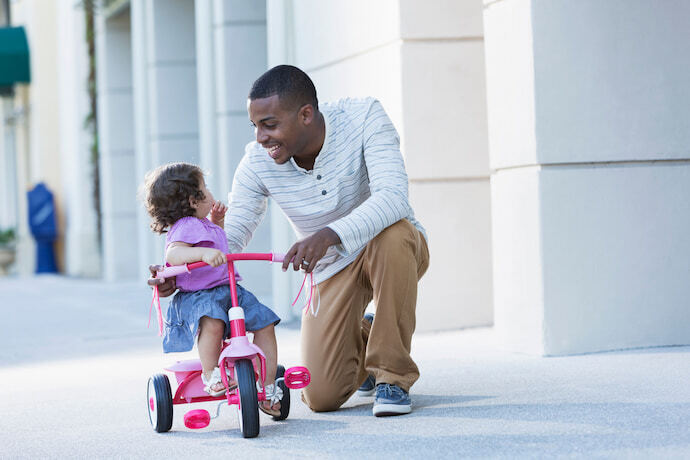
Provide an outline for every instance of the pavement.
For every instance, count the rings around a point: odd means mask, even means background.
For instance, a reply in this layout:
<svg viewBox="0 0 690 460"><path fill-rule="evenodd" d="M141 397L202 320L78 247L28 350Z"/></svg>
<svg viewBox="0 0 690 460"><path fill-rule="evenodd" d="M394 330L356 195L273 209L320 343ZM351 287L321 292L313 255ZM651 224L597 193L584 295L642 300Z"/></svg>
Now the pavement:
<svg viewBox="0 0 690 460"><path fill-rule="evenodd" d="M527 458L539 457L595 458L690 458L690 347L667 347L549 358L516 354L500 350L491 328L415 334L412 351L422 375L411 391L414 412L405 416L376 418L371 415L373 398L353 397L337 412L312 413L300 400L298 391L293 390L291 414L285 422L275 422L262 414L259 438L242 439L234 408L221 407L220 417L203 430L189 430L182 423L183 408L175 406L174 424L170 433L157 434L149 424L146 408L146 379L172 361L196 357L194 352L163 355L154 318L147 330L150 290L140 283L110 283L56 276L42 276L31 278L0 278L0 458L226 458L230 456L334 458ZM298 324L287 324L278 327L279 360L287 366L300 364Z"/></svg>

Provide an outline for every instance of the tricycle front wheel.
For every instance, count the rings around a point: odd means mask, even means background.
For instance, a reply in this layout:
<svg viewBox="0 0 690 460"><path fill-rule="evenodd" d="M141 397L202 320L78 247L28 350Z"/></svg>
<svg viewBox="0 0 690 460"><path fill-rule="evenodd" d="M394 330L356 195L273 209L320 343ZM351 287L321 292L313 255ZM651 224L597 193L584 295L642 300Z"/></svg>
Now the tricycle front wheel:
<svg viewBox="0 0 690 460"><path fill-rule="evenodd" d="M248 438L258 437L259 428L258 400L254 368L251 360L246 359L242 359L234 362L234 370L235 376L238 386L239 399L238 412L238 418L243 437Z"/></svg>
<svg viewBox="0 0 690 460"><path fill-rule="evenodd" d="M173 418L173 412L172 395L169 380L167 376L163 374L156 374L149 378L147 389L147 403L150 422L156 432L166 432L171 429Z"/></svg>

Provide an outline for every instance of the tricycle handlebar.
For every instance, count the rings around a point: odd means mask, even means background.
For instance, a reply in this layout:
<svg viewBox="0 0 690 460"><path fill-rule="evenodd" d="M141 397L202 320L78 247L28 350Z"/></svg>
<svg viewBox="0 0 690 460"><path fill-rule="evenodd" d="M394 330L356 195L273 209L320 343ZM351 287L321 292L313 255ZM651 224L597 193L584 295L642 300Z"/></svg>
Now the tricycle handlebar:
<svg viewBox="0 0 690 460"><path fill-rule="evenodd" d="M232 253L226 255L228 261L249 260L262 260L272 262L283 262L285 254L281 253ZM162 279L173 277L183 273L189 273L190 270L209 265L200 261L192 263L174 266L168 266L163 269L158 271L155 277Z"/></svg>

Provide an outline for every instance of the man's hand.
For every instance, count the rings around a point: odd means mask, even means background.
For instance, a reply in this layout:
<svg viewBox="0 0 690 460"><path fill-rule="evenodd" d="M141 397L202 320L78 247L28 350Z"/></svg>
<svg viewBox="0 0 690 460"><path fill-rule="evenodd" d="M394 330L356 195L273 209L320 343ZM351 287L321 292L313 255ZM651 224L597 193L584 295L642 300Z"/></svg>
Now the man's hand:
<svg viewBox="0 0 690 460"><path fill-rule="evenodd" d="M227 211L227 206L220 201L216 201L213 206L210 212L210 218L211 222L223 228L224 226L224 221L225 215Z"/></svg>
<svg viewBox="0 0 690 460"><path fill-rule="evenodd" d="M339 237L332 229L325 227L309 237L295 243L286 254L282 266L282 270L286 271L291 262L295 271L301 268L308 273L312 272L318 261L323 257L330 246L342 243Z"/></svg>
<svg viewBox="0 0 690 460"><path fill-rule="evenodd" d="M148 279L147 284L151 286L158 286L159 297L168 297L176 291L176 278L174 277L167 278L163 281L162 279L155 278L157 271L162 270L164 267L160 265L150 265L149 268L152 276Z"/></svg>

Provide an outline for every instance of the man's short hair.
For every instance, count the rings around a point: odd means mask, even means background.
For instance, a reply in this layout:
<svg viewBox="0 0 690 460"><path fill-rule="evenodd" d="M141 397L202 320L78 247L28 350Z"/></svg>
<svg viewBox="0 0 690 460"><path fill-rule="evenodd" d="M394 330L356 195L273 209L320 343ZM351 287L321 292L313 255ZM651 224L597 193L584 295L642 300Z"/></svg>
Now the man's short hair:
<svg viewBox="0 0 690 460"><path fill-rule="evenodd" d="M318 101L314 84L307 74L295 66L287 65L279 65L269 70L259 77L253 84L248 97L252 100L266 98L277 94L281 105L284 109L296 109L310 103L315 110L318 110Z"/></svg>

